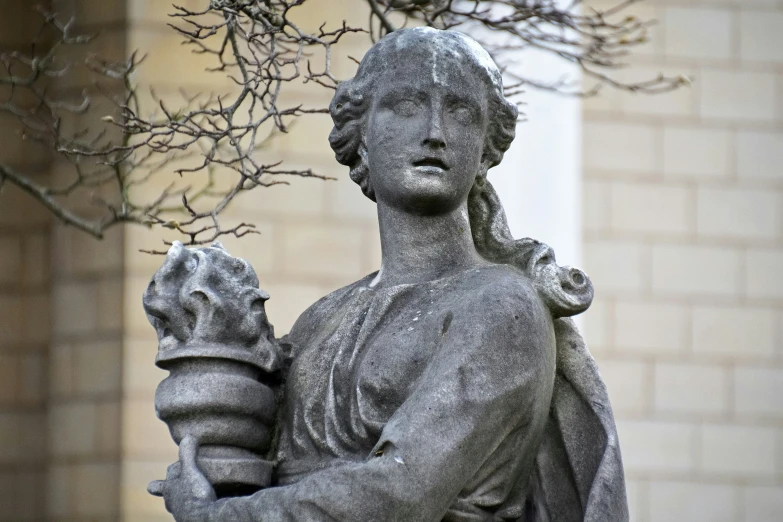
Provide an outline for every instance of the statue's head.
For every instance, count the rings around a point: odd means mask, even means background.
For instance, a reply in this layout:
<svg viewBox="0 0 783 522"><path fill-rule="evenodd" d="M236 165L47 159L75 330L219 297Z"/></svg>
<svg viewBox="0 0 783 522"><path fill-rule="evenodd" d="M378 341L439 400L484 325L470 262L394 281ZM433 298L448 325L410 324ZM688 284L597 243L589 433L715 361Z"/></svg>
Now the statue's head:
<svg viewBox="0 0 783 522"><path fill-rule="evenodd" d="M498 164L513 139L518 112L517 107L504 98L500 72L486 51L464 34L427 28L401 29L388 35L372 47L361 62L355 78L341 83L330 106L330 111L335 125L329 139L338 161L350 167L350 175L368 197L410 211L425 213L437 213L454 209L466 200L475 182L484 178L489 168Z"/></svg>

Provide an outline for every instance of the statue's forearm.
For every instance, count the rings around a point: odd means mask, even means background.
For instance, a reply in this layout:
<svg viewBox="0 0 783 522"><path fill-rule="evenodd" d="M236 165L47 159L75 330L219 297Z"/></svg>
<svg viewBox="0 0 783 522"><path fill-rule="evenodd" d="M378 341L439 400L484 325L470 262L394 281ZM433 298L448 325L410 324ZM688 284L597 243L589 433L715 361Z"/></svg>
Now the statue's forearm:
<svg viewBox="0 0 783 522"><path fill-rule="evenodd" d="M196 518L197 522L296 522L301 520L324 522L365 522L370 520L429 521L426 509L416 509L422 505L421 491L403 464L389 458L376 458L364 463L352 463L320 471L293 485L264 489L251 496L221 499L205 508L202 518Z"/></svg>

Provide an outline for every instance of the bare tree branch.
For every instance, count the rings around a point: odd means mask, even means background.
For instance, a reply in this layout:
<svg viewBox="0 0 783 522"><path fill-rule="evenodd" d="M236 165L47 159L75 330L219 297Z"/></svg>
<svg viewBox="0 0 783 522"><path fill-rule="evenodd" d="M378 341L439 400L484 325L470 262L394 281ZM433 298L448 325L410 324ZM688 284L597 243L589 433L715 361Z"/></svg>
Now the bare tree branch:
<svg viewBox="0 0 783 522"><path fill-rule="evenodd" d="M0 164L0 187L7 180L15 185L36 199L48 209L54 216L67 225L71 225L99 239L103 239L103 228L101 224L88 221L77 214L64 207L53 197L48 189L32 181L29 177L16 172L7 166Z"/></svg>
<svg viewBox="0 0 783 522"><path fill-rule="evenodd" d="M582 96L594 96L605 86L631 92L652 94L670 91L689 83L689 79L681 76L658 75L647 80L636 82L620 81L614 72L626 66L626 59L634 48L648 42L648 30L655 20L642 20L635 16L626 14L632 6L644 0L619 0L615 6L602 10L591 7L580 0L574 0L563 8L558 0L383 0L385 7L377 16L383 21L396 13L430 26L467 32L489 51L508 79L507 93L511 95L520 93L524 86ZM520 51L533 50L550 54L567 62L575 64L592 84L583 87L577 79L562 78L554 80L523 75L514 67ZM389 30L384 24L373 36L377 38ZM366 0L375 13L376 0Z"/></svg>
<svg viewBox="0 0 783 522"><path fill-rule="evenodd" d="M185 236L187 245L207 244L224 235L239 237L256 232L250 222L222 228L219 218L237 196L256 188L287 184L287 177L329 179L309 169L292 169L269 157L269 140L288 131L297 118L327 111L326 107L284 103L284 95L292 85L311 83L334 90L340 82L332 72L332 55L347 34L365 32L374 40L409 23L468 32L484 46L504 71L507 95L516 95L529 87L585 96L594 95L605 86L636 93L663 93L688 83L688 78L660 75L638 82L621 81L615 73L625 66L630 51L645 42L651 22L624 13L640 0L618 0L616 7L596 10L576 0L564 7L555 0L365 0L370 12L369 29L339 25L307 32L292 19L291 12L309 0L209 0L200 11L174 5L169 28L183 38L182 45L211 62L210 71L228 78L233 86L225 93L181 94L181 105L159 96L150 88L151 107L143 106L140 87L131 80L145 58L135 53L120 61L107 60L88 50L94 37L75 32L75 22L41 9L42 29L26 53L18 50L0 51L0 111L17 119L22 138L36 144L60 166L50 183L38 182L8 165L0 165L0 190L6 181L19 187L47 208L58 219L100 239L107 228L124 222L173 230ZM520 51L543 52L575 65L591 84L576 84L572 78L532 78L514 66ZM90 73L92 80L82 88L66 87L66 82L76 73ZM137 194L153 184L167 187L145 198ZM91 212L73 202L87 197Z"/></svg>

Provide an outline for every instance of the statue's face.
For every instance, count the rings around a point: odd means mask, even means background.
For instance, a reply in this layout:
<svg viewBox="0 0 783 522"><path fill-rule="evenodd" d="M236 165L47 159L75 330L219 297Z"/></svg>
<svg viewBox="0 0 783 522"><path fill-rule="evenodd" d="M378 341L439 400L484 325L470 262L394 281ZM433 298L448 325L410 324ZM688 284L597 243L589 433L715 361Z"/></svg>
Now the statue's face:
<svg viewBox="0 0 783 522"><path fill-rule="evenodd" d="M367 149L370 177L376 200L406 211L424 214L436 214L454 210L465 201L479 171L488 119L487 114L488 96L484 78L475 66L462 63L450 53L438 52L429 45L409 46L392 59L382 78L377 81L364 138Z"/></svg>

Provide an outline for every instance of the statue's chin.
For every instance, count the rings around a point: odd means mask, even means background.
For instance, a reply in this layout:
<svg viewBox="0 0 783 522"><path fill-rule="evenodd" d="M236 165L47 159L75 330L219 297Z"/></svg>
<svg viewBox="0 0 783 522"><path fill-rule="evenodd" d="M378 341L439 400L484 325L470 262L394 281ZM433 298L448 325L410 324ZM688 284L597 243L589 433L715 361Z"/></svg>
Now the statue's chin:
<svg viewBox="0 0 783 522"><path fill-rule="evenodd" d="M386 197L376 191L376 198L381 200L393 207L408 213L420 215L437 215L452 212L467 200L468 191L461 193L455 190L454 186L450 184L448 180L439 175L420 176L415 179L408 179L402 186L397 188L394 194L390 194Z"/></svg>

